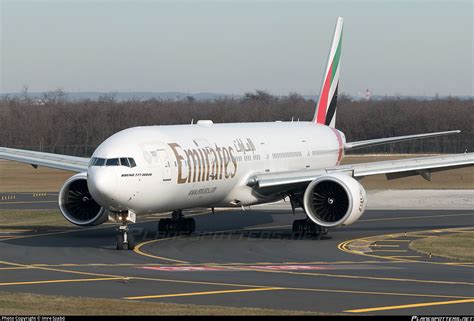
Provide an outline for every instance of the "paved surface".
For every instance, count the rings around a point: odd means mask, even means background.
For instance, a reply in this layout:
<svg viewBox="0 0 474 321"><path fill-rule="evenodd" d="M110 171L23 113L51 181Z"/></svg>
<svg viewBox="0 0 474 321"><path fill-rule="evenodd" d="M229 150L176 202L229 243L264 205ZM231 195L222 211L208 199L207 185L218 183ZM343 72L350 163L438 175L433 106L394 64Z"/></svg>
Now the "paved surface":
<svg viewBox="0 0 474 321"><path fill-rule="evenodd" d="M469 189L445 190L429 190L413 189L411 190L368 190L368 209L375 209L379 210L386 209L432 209L469 210L474 208L474 191ZM58 209L58 193L44 192L25 192L21 193L0 193L0 209Z"/></svg>
<svg viewBox="0 0 474 321"><path fill-rule="evenodd" d="M11 209L58 209L58 193L42 192L25 192L23 193L0 193L0 210Z"/></svg>
<svg viewBox="0 0 474 321"><path fill-rule="evenodd" d="M0 291L14 291L73 296L83 296L212 305L255 307L355 314L454 315L471 314L474 309L474 282L473 265L421 255L408 249L409 242L418 238L473 229L474 211L397 210L369 211L356 224L332 230L321 240L290 234L293 217L285 204L264 206L247 211L192 212L197 224L197 232L192 236L164 237L155 240L158 215L144 218L143 222L135 224L134 232L140 244L135 251L115 251L114 246L114 225L103 225L94 228L45 232L4 231L0 236ZM295 218L302 217L301 211Z"/></svg>

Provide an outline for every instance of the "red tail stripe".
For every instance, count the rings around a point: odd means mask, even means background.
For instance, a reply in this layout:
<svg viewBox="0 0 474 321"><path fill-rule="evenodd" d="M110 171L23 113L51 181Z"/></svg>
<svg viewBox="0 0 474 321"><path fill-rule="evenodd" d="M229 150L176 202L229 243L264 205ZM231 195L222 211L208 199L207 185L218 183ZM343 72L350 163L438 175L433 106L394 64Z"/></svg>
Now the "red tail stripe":
<svg viewBox="0 0 474 321"><path fill-rule="evenodd" d="M318 106L317 120L316 122L320 124L325 124L325 120L327 111L327 107L328 97L331 83L332 67L332 63L330 67L326 76L325 81L323 86L323 90L319 99Z"/></svg>

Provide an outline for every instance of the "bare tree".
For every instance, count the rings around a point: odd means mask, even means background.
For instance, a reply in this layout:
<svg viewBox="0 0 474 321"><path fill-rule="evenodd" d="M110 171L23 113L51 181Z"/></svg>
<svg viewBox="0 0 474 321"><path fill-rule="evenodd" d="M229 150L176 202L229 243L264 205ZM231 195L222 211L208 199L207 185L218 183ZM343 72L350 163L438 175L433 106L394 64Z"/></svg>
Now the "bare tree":
<svg viewBox="0 0 474 321"><path fill-rule="evenodd" d="M46 100L44 105L39 105L30 99L24 100L25 96L15 97L3 96L0 100L0 114L2 121L0 128L0 146L34 149L87 156L106 138L118 131L130 127L137 126L171 124L188 124L191 119L211 119L215 122L240 122L290 120L312 120L316 102L294 93L281 97L274 96L262 90L247 94L240 98L224 97L213 100L194 100L186 99L176 100L146 99L116 100L114 95L96 100L67 100L62 89L44 94ZM404 98L387 98L379 100L353 100L349 97L340 94L338 102L338 110L336 127L345 133L348 141L456 129L461 129L463 134L439 138L374 147L359 152L461 152L474 150L474 99L442 98L430 100L420 100Z"/></svg>

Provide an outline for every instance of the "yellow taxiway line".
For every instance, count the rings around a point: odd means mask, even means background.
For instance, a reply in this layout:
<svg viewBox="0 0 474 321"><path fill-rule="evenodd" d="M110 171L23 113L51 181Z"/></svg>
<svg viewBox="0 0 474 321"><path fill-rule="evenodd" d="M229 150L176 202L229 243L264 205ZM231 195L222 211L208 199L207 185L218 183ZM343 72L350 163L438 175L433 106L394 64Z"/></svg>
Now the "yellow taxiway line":
<svg viewBox="0 0 474 321"><path fill-rule="evenodd" d="M167 267L182 266L186 266L190 265L195 266L224 266L222 267L231 266L239 266L246 267L244 266L273 265L337 265L360 264L391 264L391 262L373 261L318 261L310 261L308 262L240 262L218 263L214 262L194 263L75 263L53 264L31 264L26 266L4 267L0 267L0 271L7 270L20 270L33 269L37 267L46 267L50 268L61 267L117 267L125 266L132 267L165 266ZM459 264L459 262L452 262L451 265ZM406 256L409 257L422 257L420 256ZM404 255L399 257L405 257ZM399 263L405 263L404 261Z"/></svg>
<svg viewBox="0 0 474 321"><path fill-rule="evenodd" d="M176 238L163 238L165 239L152 240L138 244L134 249L133 251L137 254L148 257L161 260L172 262L176 263L189 264L189 262L173 259L158 256L146 253L141 250L142 247L148 244L154 243L160 241L175 239L178 239Z"/></svg>
<svg viewBox="0 0 474 321"><path fill-rule="evenodd" d="M459 285L474 286L474 283L468 282L459 281L439 280L432 280L416 279L402 278L380 277L376 277L360 275L336 274L327 273L311 272L302 272L279 270L274 270L266 269L255 267L251 268L245 267L235 267L235 266L231 268L244 271L251 271L267 273L274 273L295 275L299 275L320 277L354 279L361 280L384 281L403 282L407 282L432 284L455 285Z"/></svg>
<svg viewBox="0 0 474 321"><path fill-rule="evenodd" d="M188 296L211 295L219 294L238 293L249 292L266 291L283 290L286 288L270 287L266 287L264 288L252 288L246 289L224 290L217 291L195 292L181 293L171 294L151 295L145 296L125 297L122 299L130 300L153 299L161 298L180 297Z"/></svg>
<svg viewBox="0 0 474 321"><path fill-rule="evenodd" d="M412 308L424 307L440 305L459 304L466 303L470 303L474 302L474 298L470 299L456 300L448 301L434 302L422 303L410 304L391 306L368 308L349 310L343 311L346 312L357 313L372 312L379 311L392 310Z"/></svg>
<svg viewBox="0 0 474 321"><path fill-rule="evenodd" d="M8 282L0 283L0 286L9 286L28 285L43 284L62 283L83 282L105 281L116 280L124 280L124 277L108 277L106 278L97 278L75 279L68 279L48 280L34 281L12 282Z"/></svg>
<svg viewBox="0 0 474 321"><path fill-rule="evenodd" d="M411 282L417 283L463 285L473 286L474 283L443 280L429 280L415 279L401 278L377 277L354 275L336 274L312 272L281 271L256 268L238 267L233 266L232 269L246 271L251 271L267 273L275 273L296 275L300 275L335 278L360 279L364 279L380 281ZM177 260L169 258L157 256L142 252L140 248L145 245L157 242L178 239L173 237L171 238L166 238L155 240L151 240L140 244L136 246L134 252L138 254L157 259L185 264L189 264L189 262ZM399 258L394 258L372 255L366 255L368 256L372 256L384 259L389 259L397 261L418 262L417 261ZM349 240L338 245L338 248L346 252L352 252L345 248L346 243L352 242L354 240ZM378 251L383 252L408 252L405 250L371 250L374 252ZM225 231L219 231L215 233L232 231L234 230L227 230ZM397 234L393 234L394 237L397 237ZM221 266L220 264L216 264L215 266ZM215 265L210 264L211 267ZM343 245L345 249L342 249Z"/></svg>
<svg viewBox="0 0 474 321"><path fill-rule="evenodd" d="M347 240L337 245L338 249L342 251L347 253L365 256L374 258L379 259L384 259L394 261L398 263L404 262L405 263L422 263L427 264L448 265L452 265L466 267L472 267L469 263L461 262L435 262L424 260L409 259L407 255L404 259L403 256L384 256L380 255L372 254L373 250L369 252L365 252L354 249L351 248L360 247L367 247L367 248L371 245L369 244L361 246L357 245L350 245L350 244L354 242L368 242L372 241L374 243L379 242L384 240L377 239L383 237L398 237L403 236L412 238L413 237L418 237L422 238L431 237L438 237L434 235L421 235L421 233L430 233L434 230L425 230L421 231L416 231L405 233L400 233L381 235L369 237L373 240L367 240L367 237L364 238ZM472 231L472 227L463 227L459 228L451 228L441 229L435 230L449 233L453 233L461 230L466 231ZM472 215L471 213L466 215Z"/></svg>
<svg viewBox="0 0 474 321"><path fill-rule="evenodd" d="M92 276L96 277L91 280L97 280L100 278L106 279L129 280L134 280L184 284L210 285L215 286L237 287L242 288L253 288L257 289L264 288L273 288L272 286L266 285L257 285L214 282L171 279L130 276L125 276L79 271L74 271L55 268L50 268L37 266L25 265L17 263L2 261L0 261L1 264L16 266L30 267L35 269L73 274ZM277 287L281 290L301 291L328 293L356 294L394 296L413 297L428 297L435 298L458 299L471 299L472 297L438 294L411 293L391 292L364 291L340 289L308 288L290 287ZM35 283L39 281L31 281Z"/></svg>

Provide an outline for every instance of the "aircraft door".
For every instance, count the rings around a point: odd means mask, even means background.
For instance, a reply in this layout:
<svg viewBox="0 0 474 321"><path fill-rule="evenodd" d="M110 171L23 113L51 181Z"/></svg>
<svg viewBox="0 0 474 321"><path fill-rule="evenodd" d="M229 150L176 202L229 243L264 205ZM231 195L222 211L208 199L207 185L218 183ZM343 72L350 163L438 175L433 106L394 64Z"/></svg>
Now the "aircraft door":
<svg viewBox="0 0 474 321"><path fill-rule="evenodd" d="M158 157L159 157L162 169L163 181L171 181L172 170L171 169L171 161L169 155L167 151L163 149L157 149Z"/></svg>
<svg viewBox="0 0 474 321"><path fill-rule="evenodd" d="M310 168L311 160L311 151L308 143L306 140L302 140L302 156L303 164L301 164L305 166L305 168Z"/></svg>
<svg viewBox="0 0 474 321"><path fill-rule="evenodd" d="M259 145L260 153L261 160L264 168L263 168L265 172L270 172L270 155L268 151L268 147L266 142L265 141L261 141Z"/></svg>

